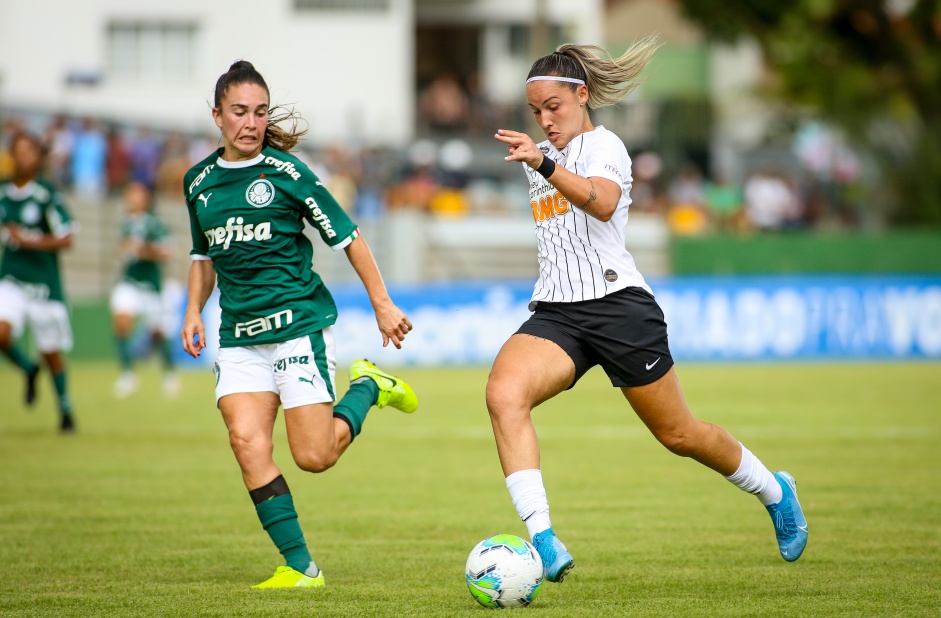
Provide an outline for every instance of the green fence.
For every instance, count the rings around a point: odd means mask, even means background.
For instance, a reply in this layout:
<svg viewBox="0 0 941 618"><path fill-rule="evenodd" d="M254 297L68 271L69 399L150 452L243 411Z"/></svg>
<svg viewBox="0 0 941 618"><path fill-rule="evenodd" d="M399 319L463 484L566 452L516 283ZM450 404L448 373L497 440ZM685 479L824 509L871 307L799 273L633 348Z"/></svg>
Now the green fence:
<svg viewBox="0 0 941 618"><path fill-rule="evenodd" d="M677 237L672 240L670 249L673 274L723 274L819 273L941 273L941 231L895 231L878 234L797 233L761 234L747 237L729 236L713 236L702 238Z"/></svg>

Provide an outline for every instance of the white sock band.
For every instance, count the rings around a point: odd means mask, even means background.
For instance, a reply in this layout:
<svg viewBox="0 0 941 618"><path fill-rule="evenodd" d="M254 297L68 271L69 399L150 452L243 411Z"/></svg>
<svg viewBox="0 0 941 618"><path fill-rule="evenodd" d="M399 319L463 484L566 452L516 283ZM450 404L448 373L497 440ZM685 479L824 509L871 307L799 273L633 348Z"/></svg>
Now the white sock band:
<svg viewBox="0 0 941 618"><path fill-rule="evenodd" d="M774 476L747 448L742 445L742 458L739 468L733 475L726 477L730 482L744 491L755 494L764 505L774 504L782 499L783 495L781 488Z"/></svg>
<svg viewBox="0 0 941 618"><path fill-rule="evenodd" d="M526 525L531 538L537 534L551 527L549 515L549 507L540 469L529 469L516 472L506 477L506 484L515 508L521 519Z"/></svg>

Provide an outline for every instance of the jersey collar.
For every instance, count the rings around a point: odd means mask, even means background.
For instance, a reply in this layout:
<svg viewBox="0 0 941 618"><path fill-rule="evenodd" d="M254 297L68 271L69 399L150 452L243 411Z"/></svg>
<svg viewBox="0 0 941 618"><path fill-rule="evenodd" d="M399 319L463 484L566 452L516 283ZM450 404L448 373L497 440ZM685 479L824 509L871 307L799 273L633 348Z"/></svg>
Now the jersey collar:
<svg viewBox="0 0 941 618"><path fill-rule="evenodd" d="M35 181L30 181L21 187L16 187L11 181L7 186L7 194L11 199L19 201L31 197L35 193L38 186Z"/></svg>
<svg viewBox="0 0 941 618"><path fill-rule="evenodd" d="M224 160L220 155L217 159L217 164L223 168L235 169L249 167L257 164L261 162L266 158L262 151L255 158L248 160L235 162Z"/></svg>

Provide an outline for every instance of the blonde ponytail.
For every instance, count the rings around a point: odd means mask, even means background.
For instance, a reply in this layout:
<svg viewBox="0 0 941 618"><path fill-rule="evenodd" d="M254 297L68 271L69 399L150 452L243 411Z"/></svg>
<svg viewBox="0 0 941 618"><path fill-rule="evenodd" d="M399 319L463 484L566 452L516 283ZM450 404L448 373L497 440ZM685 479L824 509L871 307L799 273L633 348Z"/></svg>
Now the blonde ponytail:
<svg viewBox="0 0 941 618"><path fill-rule="evenodd" d="M662 44L655 35L636 41L619 58L612 58L606 50L599 46L566 44L559 47L554 53L538 59L533 65L527 78L542 75L551 75L583 80L587 85L589 94L588 105L589 109L596 109L617 103L629 95L642 81L638 79L655 52ZM574 90L577 85L570 85Z"/></svg>

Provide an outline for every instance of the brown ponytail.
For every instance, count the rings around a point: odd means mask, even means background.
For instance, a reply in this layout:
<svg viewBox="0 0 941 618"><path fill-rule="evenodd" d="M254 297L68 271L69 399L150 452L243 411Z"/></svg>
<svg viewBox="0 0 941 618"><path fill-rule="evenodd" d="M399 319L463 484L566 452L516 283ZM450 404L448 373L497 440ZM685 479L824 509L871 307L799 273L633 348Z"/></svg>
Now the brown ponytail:
<svg viewBox="0 0 941 618"><path fill-rule="evenodd" d="M301 116L292 110L285 110L280 113L274 113L282 108L278 106L269 109L269 114L263 142L265 146L269 146L285 152L292 150L298 143L301 137L307 133L307 129L299 130L298 123L302 120ZM249 61L239 60L232 64L227 72L221 75L216 82L214 97L214 107L218 109L229 87L233 85L246 83L260 85L270 95L270 91L263 77ZM283 121L290 121L291 125L289 131L276 125Z"/></svg>

